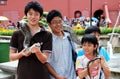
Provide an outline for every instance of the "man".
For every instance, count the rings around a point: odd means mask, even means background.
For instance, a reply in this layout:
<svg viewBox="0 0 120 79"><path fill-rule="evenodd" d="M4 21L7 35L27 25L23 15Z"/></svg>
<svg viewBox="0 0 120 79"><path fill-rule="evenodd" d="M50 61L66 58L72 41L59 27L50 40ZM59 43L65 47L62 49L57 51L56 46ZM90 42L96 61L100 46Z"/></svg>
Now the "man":
<svg viewBox="0 0 120 79"><path fill-rule="evenodd" d="M52 34L46 31L41 27L38 24L39 20L40 20L43 13L43 9L41 5L37 2L36 1L32 1L28 3L25 7L25 8L24 12L28 21L25 27L28 27L31 35L32 36L30 40L30 43L28 45L30 49L31 50L27 51L26 50L24 43L26 35L24 35L24 34L21 30L17 30L17 31L13 33L10 43L10 59L13 60L19 60L17 71L17 75L18 79L50 79L49 73L48 73L47 69L44 64L46 63L49 53L51 53L52 49ZM41 46L37 46L38 43L42 45Z"/></svg>
<svg viewBox="0 0 120 79"><path fill-rule="evenodd" d="M52 52L50 55L49 54L48 61L53 68L54 68L56 72L59 76L63 76L68 79L76 79L76 75L74 65L74 63L72 59L72 47L69 40L68 41L68 37L71 35L68 33L63 31L62 16L60 12L56 10L52 10L48 13L47 18L47 20L48 24L51 29L52 33L52 43L53 49L52 47ZM51 79L55 79L52 77L51 75Z"/></svg>

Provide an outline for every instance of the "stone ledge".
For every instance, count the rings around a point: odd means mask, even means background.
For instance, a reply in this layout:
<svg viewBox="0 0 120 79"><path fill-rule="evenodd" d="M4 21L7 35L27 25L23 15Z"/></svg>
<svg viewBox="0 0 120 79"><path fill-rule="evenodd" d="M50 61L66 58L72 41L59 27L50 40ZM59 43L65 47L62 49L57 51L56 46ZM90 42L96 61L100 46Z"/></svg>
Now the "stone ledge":
<svg viewBox="0 0 120 79"><path fill-rule="evenodd" d="M1 36L0 34L0 39L4 39L9 40L11 39L11 36Z"/></svg>
<svg viewBox="0 0 120 79"><path fill-rule="evenodd" d="M1 70L0 71L0 79L15 79L15 75L11 73L5 72Z"/></svg>
<svg viewBox="0 0 120 79"><path fill-rule="evenodd" d="M120 68L110 68L110 70L113 74L114 73L120 74Z"/></svg>
<svg viewBox="0 0 120 79"><path fill-rule="evenodd" d="M18 61L12 61L10 62L0 63L0 69L3 71L11 73L16 73L17 69Z"/></svg>

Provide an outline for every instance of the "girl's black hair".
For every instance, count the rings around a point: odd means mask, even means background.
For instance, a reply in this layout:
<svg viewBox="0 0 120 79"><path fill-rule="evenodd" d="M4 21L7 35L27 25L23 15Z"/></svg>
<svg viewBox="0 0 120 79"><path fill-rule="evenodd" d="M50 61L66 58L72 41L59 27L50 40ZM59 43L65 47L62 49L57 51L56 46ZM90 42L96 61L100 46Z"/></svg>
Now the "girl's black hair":
<svg viewBox="0 0 120 79"><path fill-rule="evenodd" d="M78 10L77 9L74 13L74 18L76 18L76 14L80 14L80 16L82 16L82 12Z"/></svg>
<svg viewBox="0 0 120 79"><path fill-rule="evenodd" d="M97 44L98 46L98 41L96 37L95 36L90 34L87 34L83 36L81 42L82 46L84 42L85 44L86 42L90 43L94 45L94 48ZM97 56L98 55L97 48L95 49L97 50L92 51L95 53L93 54Z"/></svg>

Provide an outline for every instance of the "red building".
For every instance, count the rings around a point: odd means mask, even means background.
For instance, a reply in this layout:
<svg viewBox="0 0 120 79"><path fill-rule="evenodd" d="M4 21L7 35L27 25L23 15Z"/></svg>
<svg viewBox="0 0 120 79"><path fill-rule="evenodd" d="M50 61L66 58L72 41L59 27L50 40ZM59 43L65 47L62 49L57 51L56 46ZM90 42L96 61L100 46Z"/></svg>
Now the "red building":
<svg viewBox="0 0 120 79"><path fill-rule="evenodd" d="M106 12L105 7L105 5L107 5L108 13L110 17L111 22L112 20L112 25L114 25L116 21L116 19L118 15L118 13L120 9L120 0L35 0L38 1L42 4L43 8L44 6L44 11L50 11L52 9L57 9L61 11L63 15L64 16L68 16L66 17L72 18L74 14L75 9L76 10L80 10L82 12L83 16L89 17L90 15L90 1L92 1L92 14L95 10L99 9L103 9L106 14L105 10ZM32 0L0 0L0 16L2 16L2 15L7 17L12 21L15 23L20 20L21 20L21 19L24 15L24 8L27 2L31 1Z"/></svg>

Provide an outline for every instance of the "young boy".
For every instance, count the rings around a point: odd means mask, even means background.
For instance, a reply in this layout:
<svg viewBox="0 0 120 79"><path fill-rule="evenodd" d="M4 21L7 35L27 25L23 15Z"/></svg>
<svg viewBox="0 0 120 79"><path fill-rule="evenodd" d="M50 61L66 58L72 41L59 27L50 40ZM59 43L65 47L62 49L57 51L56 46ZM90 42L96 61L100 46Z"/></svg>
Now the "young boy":
<svg viewBox="0 0 120 79"><path fill-rule="evenodd" d="M88 34L87 34L84 36L83 37L81 41L82 47L85 53L83 56L79 56L77 59L76 64L76 70L78 74L78 77L81 79L85 79L83 78L88 79L109 79L110 75L110 71L104 59L104 57L99 56L97 50L98 45L98 41L96 37L92 35ZM102 69L105 76L103 77L101 77L101 69ZM97 58L95 57L99 57L99 58L93 61L93 59Z"/></svg>
<svg viewBox="0 0 120 79"><path fill-rule="evenodd" d="M90 34L96 36L98 41L99 41L101 31L100 33L100 31L99 27L95 26L90 26L92 27L88 27L85 31L85 34ZM105 59L107 61L111 60L110 59L109 55L108 54L108 53L104 47L101 47L99 44L98 50L97 48L99 55L102 55ZM84 50L81 48L78 52L78 56L81 56L85 54Z"/></svg>

